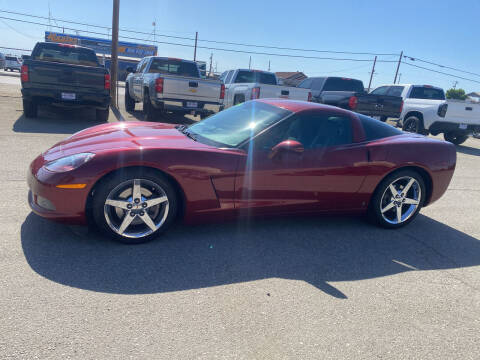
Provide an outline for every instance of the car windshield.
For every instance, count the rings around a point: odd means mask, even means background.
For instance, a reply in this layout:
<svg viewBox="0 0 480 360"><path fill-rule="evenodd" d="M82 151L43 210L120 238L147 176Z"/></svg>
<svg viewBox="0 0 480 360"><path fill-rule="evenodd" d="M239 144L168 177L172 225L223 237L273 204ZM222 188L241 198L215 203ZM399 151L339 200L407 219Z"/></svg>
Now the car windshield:
<svg viewBox="0 0 480 360"><path fill-rule="evenodd" d="M234 83L258 83L263 84L276 85L276 80L275 75L271 73L251 70L250 71L244 70L239 70Z"/></svg>
<svg viewBox="0 0 480 360"><path fill-rule="evenodd" d="M445 95L442 89L427 87L414 87L411 92L410 97L411 98L419 99L438 100L445 100Z"/></svg>
<svg viewBox="0 0 480 360"><path fill-rule="evenodd" d="M60 44L42 44L34 49L32 56L33 60L38 60L71 64L75 65L94 66L99 66L95 52L93 50L84 48Z"/></svg>
<svg viewBox="0 0 480 360"><path fill-rule="evenodd" d="M220 112L208 118L189 127L188 132L195 136L199 140L204 140L208 143L221 147L236 147L245 141L254 136L266 128L284 118L291 113L290 111L257 101L251 101L235 106Z"/></svg>
<svg viewBox="0 0 480 360"><path fill-rule="evenodd" d="M364 90L363 83L359 80L344 78L328 78L324 86L323 91L348 91L363 92Z"/></svg>
<svg viewBox="0 0 480 360"><path fill-rule="evenodd" d="M194 63L180 60L172 59L157 59L159 58L153 60L149 70L147 71L150 73L157 73L177 75L181 76L194 77L199 78L199 71L197 65Z"/></svg>

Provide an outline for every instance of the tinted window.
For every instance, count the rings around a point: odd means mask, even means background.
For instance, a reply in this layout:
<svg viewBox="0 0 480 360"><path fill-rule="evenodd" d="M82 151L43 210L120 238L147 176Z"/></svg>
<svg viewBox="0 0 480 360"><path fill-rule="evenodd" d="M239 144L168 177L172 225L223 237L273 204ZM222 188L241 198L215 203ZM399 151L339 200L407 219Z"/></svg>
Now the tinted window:
<svg viewBox="0 0 480 360"><path fill-rule="evenodd" d="M304 88L311 89L312 84L313 80L314 79L308 78L304 80L297 86L300 88Z"/></svg>
<svg viewBox="0 0 480 360"><path fill-rule="evenodd" d="M445 95L442 89L431 88L427 87L419 87L415 86L412 90L409 97L412 98L420 99L439 100L445 100Z"/></svg>
<svg viewBox="0 0 480 360"><path fill-rule="evenodd" d="M387 137L394 136L402 134L402 131L391 126L385 123L360 114L357 114L361 122L364 129L367 141L370 141Z"/></svg>
<svg viewBox="0 0 480 360"><path fill-rule="evenodd" d="M32 59L37 60L73 64L76 65L95 66L99 66L97 57L94 51L90 49L60 44L51 44L42 44L35 47L32 53Z"/></svg>
<svg viewBox="0 0 480 360"><path fill-rule="evenodd" d="M391 86L388 92L388 95L393 96L401 96L404 89L404 87L402 86Z"/></svg>
<svg viewBox="0 0 480 360"><path fill-rule="evenodd" d="M17 58L15 57L10 56L6 56L5 59L11 61L17 61Z"/></svg>
<svg viewBox="0 0 480 360"><path fill-rule="evenodd" d="M263 84L276 85L276 78L274 74L270 73L268 73L260 72L257 78L260 79L256 82L260 82L258 83Z"/></svg>
<svg viewBox="0 0 480 360"><path fill-rule="evenodd" d="M136 71L138 73L144 72L143 71L147 63L147 60L146 59L142 60L137 66Z"/></svg>
<svg viewBox="0 0 480 360"><path fill-rule="evenodd" d="M387 86L383 86L378 88L377 88L371 92L371 94L380 95L385 95L389 89L389 87Z"/></svg>
<svg viewBox="0 0 480 360"><path fill-rule="evenodd" d="M224 71L226 72L223 72L219 78L221 81L225 82L226 77L228 73L228 71Z"/></svg>
<svg viewBox="0 0 480 360"><path fill-rule="evenodd" d="M314 90L321 90L325 81L325 79L323 78L318 78L313 80L312 87L310 87Z"/></svg>
<svg viewBox="0 0 480 360"><path fill-rule="evenodd" d="M232 78L235 72L235 70L230 70L232 71L229 71L228 75L227 75L225 83L231 83Z"/></svg>
<svg viewBox="0 0 480 360"><path fill-rule="evenodd" d="M276 85L276 79L274 74L256 71L240 70L238 72L234 82L237 83L256 83L267 84Z"/></svg>
<svg viewBox="0 0 480 360"><path fill-rule="evenodd" d="M323 90L326 91L348 91L363 92L364 90L363 83L359 80L343 78L327 78Z"/></svg>
<svg viewBox="0 0 480 360"><path fill-rule="evenodd" d="M152 62L148 71L150 73L154 73L169 74L181 76L194 77L199 78L199 71L196 63L179 60L173 59L165 59L155 58Z"/></svg>

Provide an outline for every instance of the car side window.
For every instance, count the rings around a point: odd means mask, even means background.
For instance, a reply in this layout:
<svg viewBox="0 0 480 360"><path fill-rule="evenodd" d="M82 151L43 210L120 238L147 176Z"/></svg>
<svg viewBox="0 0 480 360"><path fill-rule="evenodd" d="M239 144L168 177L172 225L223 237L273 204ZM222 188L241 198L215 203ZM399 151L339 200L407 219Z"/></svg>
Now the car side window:
<svg viewBox="0 0 480 360"><path fill-rule="evenodd" d="M389 87L387 86L383 86L378 88L377 88L371 92L371 94L380 95L386 95L389 89Z"/></svg>
<svg viewBox="0 0 480 360"><path fill-rule="evenodd" d="M313 79L309 78L307 78L298 85L299 88L304 88L309 89L311 88Z"/></svg>
<svg viewBox="0 0 480 360"><path fill-rule="evenodd" d="M232 77L235 71L236 70L231 70L226 77L225 84L227 84L231 83Z"/></svg>
<svg viewBox="0 0 480 360"><path fill-rule="evenodd" d="M148 62L148 61L149 60L146 59L142 60L142 61L137 68L137 71L135 72L142 73L143 73Z"/></svg>
<svg viewBox="0 0 480 360"><path fill-rule="evenodd" d="M225 80L228 74L228 71L224 71L226 72L223 72L219 78L219 80L223 81L225 84Z"/></svg>
<svg viewBox="0 0 480 360"><path fill-rule="evenodd" d="M404 89L404 87L402 86L391 86L389 89L387 94L391 96L401 96Z"/></svg>

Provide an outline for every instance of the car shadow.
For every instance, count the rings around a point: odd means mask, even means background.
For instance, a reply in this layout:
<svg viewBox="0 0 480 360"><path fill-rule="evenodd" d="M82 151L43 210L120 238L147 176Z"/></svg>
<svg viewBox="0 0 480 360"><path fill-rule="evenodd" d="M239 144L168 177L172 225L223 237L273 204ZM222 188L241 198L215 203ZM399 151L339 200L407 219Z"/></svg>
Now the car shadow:
<svg viewBox="0 0 480 360"><path fill-rule="evenodd" d="M480 149L467 146L463 145L457 145L456 148L457 152L464 154L478 156L480 156Z"/></svg>
<svg viewBox="0 0 480 360"><path fill-rule="evenodd" d="M13 132L36 133L72 134L83 129L100 124L102 123L95 120L95 110L89 108L71 109L67 109L50 106L39 106L37 118L26 118L23 113L15 122L13 126Z"/></svg>
<svg viewBox="0 0 480 360"><path fill-rule="evenodd" d="M180 124L189 125L194 123L198 121L199 117L194 118L194 117L187 115L185 116L174 113L168 112L170 113L159 113L154 121L158 122L176 124ZM127 118L133 118L137 121L145 121L144 115L142 109L128 112Z"/></svg>
<svg viewBox="0 0 480 360"><path fill-rule="evenodd" d="M480 265L480 241L468 235L421 214L411 226L394 231L377 228L357 218L308 217L304 218L257 220L249 222L243 222L186 226L178 223L157 241L135 246L122 245L111 241L93 231L80 227L70 227L50 222L31 213L21 226L21 241L24 254L28 263L35 272L48 279L68 286L100 292L123 294L138 294L168 292L201 288L271 278L280 278L306 281L327 294L340 299L348 297L329 282L353 281L387 276L404 272L468 267Z"/></svg>

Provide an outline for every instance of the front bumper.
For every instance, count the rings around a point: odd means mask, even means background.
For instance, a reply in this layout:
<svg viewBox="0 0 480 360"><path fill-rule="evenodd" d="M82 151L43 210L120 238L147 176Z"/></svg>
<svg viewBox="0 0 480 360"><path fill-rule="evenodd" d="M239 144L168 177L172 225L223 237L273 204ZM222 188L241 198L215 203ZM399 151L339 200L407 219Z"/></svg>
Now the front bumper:
<svg viewBox="0 0 480 360"><path fill-rule="evenodd" d="M461 135L472 135L474 131L480 131L480 125L465 124L467 125L462 127L462 124L456 123L446 122L440 121L436 121L430 126L429 131L432 135L437 135L441 133L454 132Z"/></svg>
<svg viewBox="0 0 480 360"><path fill-rule="evenodd" d="M169 111L176 112L180 112L196 114L212 114L223 110L224 105L220 103L191 100L167 99L154 99L153 105L156 109ZM186 103L191 102L197 103L197 107L188 107Z"/></svg>
<svg viewBox="0 0 480 360"><path fill-rule="evenodd" d="M65 173L52 173L41 167L35 165L39 163L36 159L32 164L28 172L27 181L29 187L28 202L33 212L40 216L56 221L71 224L85 225L87 222L85 211L85 207L90 187L87 183L87 188L81 189L61 189L56 187L56 184L70 182L73 180Z"/></svg>
<svg viewBox="0 0 480 360"><path fill-rule="evenodd" d="M23 99L29 100L33 100L40 104L52 104L71 108L80 107L92 107L100 109L106 109L109 107L111 99L109 94L105 93L84 92L80 92L73 90L60 90L37 88L23 88L21 89ZM66 100L62 99L62 92L75 93L77 99L73 100Z"/></svg>

